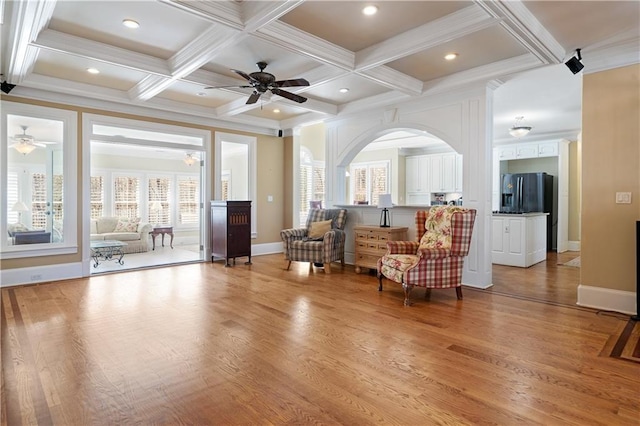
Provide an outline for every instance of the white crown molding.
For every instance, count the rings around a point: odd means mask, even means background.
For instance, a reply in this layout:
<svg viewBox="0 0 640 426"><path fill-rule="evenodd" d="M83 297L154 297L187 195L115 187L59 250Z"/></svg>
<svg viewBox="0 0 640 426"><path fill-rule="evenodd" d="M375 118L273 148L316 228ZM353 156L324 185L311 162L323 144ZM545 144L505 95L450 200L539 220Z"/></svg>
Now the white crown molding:
<svg viewBox="0 0 640 426"><path fill-rule="evenodd" d="M397 71L390 67L384 65L360 71L359 70L358 74L385 86L393 90L397 90L410 95L418 95L422 93L423 83L419 80L398 71Z"/></svg>
<svg viewBox="0 0 640 426"><path fill-rule="evenodd" d="M527 8L521 1L515 0L508 1L483 1L477 3L489 13L502 20L501 25L517 40L545 64L561 63L565 55L565 50Z"/></svg>
<svg viewBox="0 0 640 426"><path fill-rule="evenodd" d="M150 99L168 87L173 84L174 80L170 78L150 74L146 76L128 91L129 98L134 101L145 101Z"/></svg>
<svg viewBox="0 0 640 426"><path fill-rule="evenodd" d="M356 70L361 70L385 64L397 59L419 52L483 29L498 24L498 20L488 15L486 11L474 5L428 23L395 36L375 45L371 46L356 53Z"/></svg>
<svg viewBox="0 0 640 426"><path fill-rule="evenodd" d="M585 66L582 72L585 74L589 74L640 63L640 38L636 36L635 38L623 40L615 40L609 45L602 45L595 49L587 48L582 50L583 62Z"/></svg>
<svg viewBox="0 0 640 426"><path fill-rule="evenodd" d="M265 26L254 33L255 36L298 54L303 54L320 61L350 71L354 70L355 60L355 54L351 51L345 49L279 21L275 21Z"/></svg>
<svg viewBox="0 0 640 426"><path fill-rule="evenodd" d="M125 92L97 87L81 83L71 82L51 77L35 74L31 74L24 84L15 88L10 95L20 97L82 107L100 109L104 111L137 115L161 119L221 128L269 135L273 135L280 127L280 122L273 120L264 119L257 117L230 117L223 119L219 119L214 116L212 108L182 103L160 98L154 98L142 104L132 103Z"/></svg>
<svg viewBox="0 0 640 426"><path fill-rule="evenodd" d="M302 126L305 126L323 122L328 118L327 115L319 113L309 113L302 115L283 120L280 122L282 130L286 131L290 129L295 129Z"/></svg>
<svg viewBox="0 0 640 426"><path fill-rule="evenodd" d="M30 1L12 2L12 12L9 30L9 41L5 41L6 45L10 47L2 59L7 63L5 79L11 84L20 84L31 72L38 55L39 49L30 44L48 24L52 16L56 4L55 0L48 1Z"/></svg>
<svg viewBox="0 0 640 426"><path fill-rule="evenodd" d="M66 53L98 61L144 72L169 77L171 74L168 65L166 61L155 57L98 42L92 41L50 29L45 29L32 44L38 47L54 51Z"/></svg>

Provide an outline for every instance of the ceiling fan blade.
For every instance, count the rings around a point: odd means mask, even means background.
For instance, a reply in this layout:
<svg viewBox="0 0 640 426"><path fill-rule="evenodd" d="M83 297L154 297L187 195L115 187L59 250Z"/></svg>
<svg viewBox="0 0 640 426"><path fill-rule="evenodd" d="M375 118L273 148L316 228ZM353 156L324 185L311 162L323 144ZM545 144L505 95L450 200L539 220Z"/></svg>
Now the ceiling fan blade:
<svg viewBox="0 0 640 426"><path fill-rule="evenodd" d="M306 98L293 93L275 88L271 90L273 94L278 95L293 101L300 103L304 103L308 99Z"/></svg>
<svg viewBox="0 0 640 426"><path fill-rule="evenodd" d="M246 79L246 80L251 82L255 80L254 79L246 73L242 71L233 69L230 70L232 71Z"/></svg>
<svg viewBox="0 0 640 426"><path fill-rule="evenodd" d="M306 79L302 78L301 78L296 79L284 80L274 82L274 85L278 87L290 87L305 86L309 86L310 84Z"/></svg>
<svg viewBox="0 0 640 426"><path fill-rule="evenodd" d="M246 85L239 85L241 86L235 85L230 85L226 86L210 86L203 88L206 89L214 89L233 88L251 88L254 86Z"/></svg>
<svg viewBox="0 0 640 426"><path fill-rule="evenodd" d="M257 92L253 92L246 102L246 104L252 104L256 103L259 98L260 98L261 94Z"/></svg>

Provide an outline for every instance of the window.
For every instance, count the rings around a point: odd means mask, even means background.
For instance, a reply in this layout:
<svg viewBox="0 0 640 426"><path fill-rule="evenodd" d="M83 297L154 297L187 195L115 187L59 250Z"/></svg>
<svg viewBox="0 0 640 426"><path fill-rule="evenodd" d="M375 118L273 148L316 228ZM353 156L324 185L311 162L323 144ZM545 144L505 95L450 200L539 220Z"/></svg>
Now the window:
<svg viewBox="0 0 640 426"><path fill-rule="evenodd" d="M104 176L91 176L90 189L90 213L91 219L96 219L102 217L104 212Z"/></svg>
<svg viewBox="0 0 640 426"><path fill-rule="evenodd" d="M324 201L325 185L325 169L324 162L318 161L313 161L312 155L309 149L301 146L300 151L299 178L298 177L300 202L299 205L299 222L300 226L305 225L310 207L310 201Z"/></svg>
<svg viewBox="0 0 640 426"><path fill-rule="evenodd" d="M227 170L222 172L221 181L221 200L228 200L231 188L231 175L230 171Z"/></svg>
<svg viewBox="0 0 640 426"><path fill-rule="evenodd" d="M389 171L390 165L389 161L380 161L382 162L359 163L353 163L350 168L351 182L351 193L353 194L354 204L363 203L367 203L371 205L377 205L379 200L379 194L389 193Z"/></svg>
<svg viewBox="0 0 640 426"><path fill-rule="evenodd" d="M168 177L153 177L148 179L148 196L147 200L148 210L148 222L154 224L172 224L171 215L172 204L171 201L171 183L172 179Z"/></svg>
<svg viewBox="0 0 640 426"><path fill-rule="evenodd" d="M199 188L200 186L198 180L190 177L178 177L178 220L180 225L195 225L199 223L199 207L200 201Z"/></svg>
<svg viewBox="0 0 640 426"><path fill-rule="evenodd" d="M113 181L114 205L114 215L118 217L133 218L140 217L139 194L139 183L140 179L136 177L126 176L116 176Z"/></svg>

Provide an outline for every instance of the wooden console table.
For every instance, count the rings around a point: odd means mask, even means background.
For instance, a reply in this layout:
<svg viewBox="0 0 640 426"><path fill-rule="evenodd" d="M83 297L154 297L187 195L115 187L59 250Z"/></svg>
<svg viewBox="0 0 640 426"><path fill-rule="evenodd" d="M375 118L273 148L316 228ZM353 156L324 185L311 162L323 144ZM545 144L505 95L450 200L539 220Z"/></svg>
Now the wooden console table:
<svg viewBox="0 0 640 426"><path fill-rule="evenodd" d="M172 243L174 238L173 227L171 226L155 226L150 233L152 239L153 245L152 250L155 250L155 239L157 235L162 235L162 247L164 247L164 238L165 234L172 236L170 242L170 247L173 249Z"/></svg>
<svg viewBox="0 0 640 426"><path fill-rule="evenodd" d="M391 227L367 226L354 226L355 236L355 273L361 273L361 267L372 269L377 269L377 261L386 253L387 249L386 245L387 241L403 241L407 239L407 227Z"/></svg>

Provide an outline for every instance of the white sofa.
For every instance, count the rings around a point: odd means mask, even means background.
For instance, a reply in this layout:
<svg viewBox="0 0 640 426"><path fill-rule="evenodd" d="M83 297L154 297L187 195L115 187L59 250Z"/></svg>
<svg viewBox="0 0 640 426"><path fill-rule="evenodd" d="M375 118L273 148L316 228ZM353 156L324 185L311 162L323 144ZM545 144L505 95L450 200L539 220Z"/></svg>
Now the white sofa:
<svg viewBox="0 0 640 426"><path fill-rule="evenodd" d="M146 252L150 249L149 238L149 234L154 227L150 224L142 222L138 223L136 232L115 232L119 219L118 217L101 217L100 219L91 219L90 238L92 241L97 240L116 240L128 243L123 249L124 253L137 253Z"/></svg>

